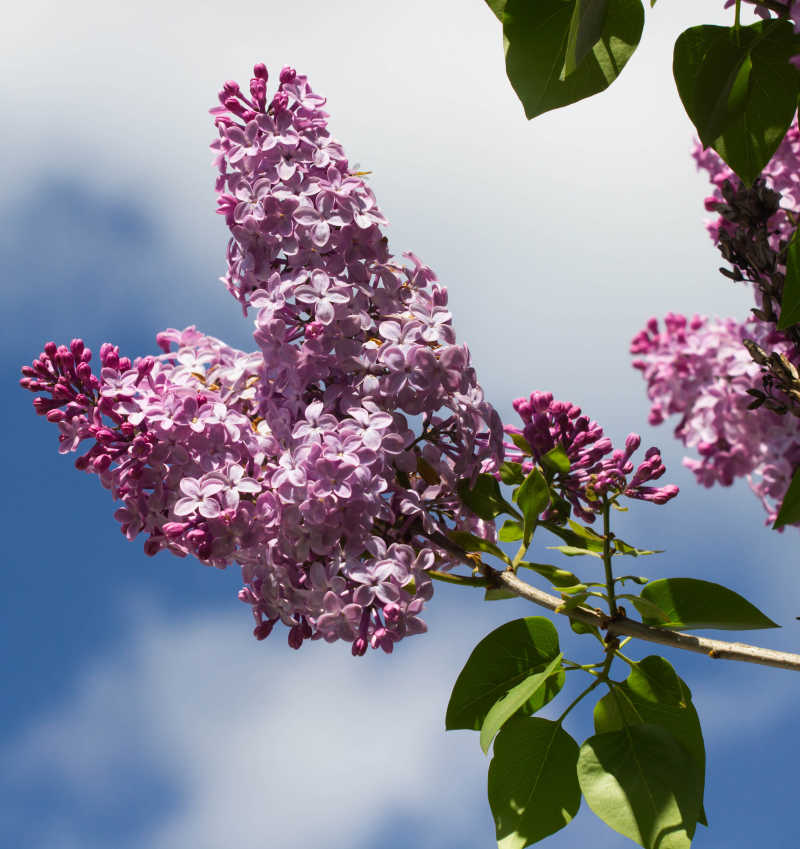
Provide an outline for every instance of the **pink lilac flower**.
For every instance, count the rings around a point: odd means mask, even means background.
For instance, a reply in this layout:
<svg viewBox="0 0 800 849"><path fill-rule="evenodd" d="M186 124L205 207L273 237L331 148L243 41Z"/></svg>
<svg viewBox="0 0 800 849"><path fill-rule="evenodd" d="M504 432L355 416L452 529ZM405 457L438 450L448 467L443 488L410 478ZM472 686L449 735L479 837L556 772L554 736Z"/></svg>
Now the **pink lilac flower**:
<svg viewBox="0 0 800 849"><path fill-rule="evenodd" d="M288 627L288 643L297 649L306 639L349 640L356 655L371 646L389 652L397 640L426 630L419 613L433 592L428 570L452 568L453 556L430 540L454 527L490 537L494 530L467 510L455 493L458 480L496 469L502 457L502 426L495 410L485 401L465 346L456 344L445 290L415 255L393 256L381 228L386 222L369 187L328 132L324 101L294 69L283 68L273 99L267 99L267 69L259 63L246 93L233 81L225 82L215 114L218 205L231 230L225 285L255 322L256 353L241 352L192 328L165 331L156 338L164 353L132 362L107 343L100 348L101 373L91 371L91 352L77 339L69 348L51 343L23 374L22 386L37 394L35 409L59 426L62 453L89 442L75 466L95 474L121 505L115 515L129 539L146 532L145 552L170 551L222 569L233 562L241 567L245 585L239 596L253 611L256 638L265 639L279 620Z"/></svg>
<svg viewBox="0 0 800 849"><path fill-rule="evenodd" d="M533 392L530 397L514 400L514 407L523 421L523 429L509 425L505 426L506 433L523 437L528 446L521 448L515 442L506 446L506 458L521 462L524 472L528 472L550 451L560 446L570 460L569 472L555 474L555 486L572 505L574 513L590 523L603 508L603 496L614 497L621 496L663 504L678 495L678 488L672 484L656 487L645 485L665 474L665 468L658 449L654 447L647 450L643 460L636 469L630 459L641 444L640 436L632 433L627 437L624 449L614 449L610 439L604 436L602 428L582 413L580 408L569 402L555 401L550 392Z"/></svg>
<svg viewBox="0 0 800 849"><path fill-rule="evenodd" d="M759 384L760 369L741 343L745 337L753 338L764 323L752 321L742 325L731 319L724 320L695 316L691 319L668 313L662 330L654 317L633 340L630 351L637 357L632 364L643 373L651 403L650 424L660 424L670 415L679 416L674 435L688 447L695 448L700 458L685 458L683 463L693 471L699 483L709 487L716 483L729 487L738 477L745 477L767 512L767 523L774 522L794 469L800 462L800 442L795 416L779 415L763 407L747 409L753 398L746 392ZM788 343L771 340L771 350L786 351Z"/></svg>

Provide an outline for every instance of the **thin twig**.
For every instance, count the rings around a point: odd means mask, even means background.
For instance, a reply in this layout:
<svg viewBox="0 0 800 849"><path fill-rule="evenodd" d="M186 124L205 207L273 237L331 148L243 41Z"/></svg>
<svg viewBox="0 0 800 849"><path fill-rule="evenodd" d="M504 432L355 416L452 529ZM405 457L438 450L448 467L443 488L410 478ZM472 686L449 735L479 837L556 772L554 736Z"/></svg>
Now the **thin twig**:
<svg viewBox="0 0 800 849"><path fill-rule="evenodd" d="M792 670L800 671L800 655L763 648L742 643L736 643L700 637L677 631L649 626L625 617L610 618L602 613L583 607L566 610L562 599L527 584L510 571L498 571L483 563L482 570L485 577L490 579L524 599L557 613L563 614L576 621L605 630L610 635L628 636L663 645L704 654L712 658L733 660Z"/></svg>

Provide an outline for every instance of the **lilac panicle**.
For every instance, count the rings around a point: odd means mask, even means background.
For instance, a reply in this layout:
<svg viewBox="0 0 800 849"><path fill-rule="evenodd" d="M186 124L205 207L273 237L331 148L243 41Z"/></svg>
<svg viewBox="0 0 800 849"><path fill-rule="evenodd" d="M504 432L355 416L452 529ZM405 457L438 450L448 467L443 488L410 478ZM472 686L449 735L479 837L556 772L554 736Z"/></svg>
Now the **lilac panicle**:
<svg viewBox="0 0 800 849"><path fill-rule="evenodd" d="M430 539L453 527L490 537L495 530L466 510L455 493L458 480L496 469L502 456L502 425L478 385L467 347L456 343L445 289L415 255L393 256L381 228L386 222L370 189L328 131L324 101L294 69L284 68L270 100L266 66L257 64L247 92L233 81L225 82L215 114L218 205L231 230L225 285L255 322L256 352L241 352L191 327L159 333L160 355L130 361L109 343L101 347L99 372L91 370L91 352L77 339L69 348L51 343L23 374L22 385L38 395L33 406L59 427L60 450L68 453L88 444L75 466L95 474L120 504L115 515L128 539L146 533L145 552L169 551L220 568L237 562L245 580L239 596L253 611L256 638L265 639L279 620L288 627L288 643L297 649L306 639L347 640L357 656L370 646L389 652L400 638L426 630L419 613L432 594L430 568L449 569L455 561Z"/></svg>
<svg viewBox="0 0 800 849"><path fill-rule="evenodd" d="M764 407L748 409L753 399L746 391L759 384L760 370L743 345L742 340L765 326L762 322L739 323L731 319L722 320L696 316L691 319L668 313L662 330L654 317L633 340L630 352L636 356L633 365L642 372L651 404L650 423L656 425L672 415L679 416L674 435L687 446L695 449L700 457L686 458L683 463L693 471L699 483L709 487L716 483L729 487L738 477L745 477L767 512L767 524L774 522L795 468L800 462L800 441L795 416L777 414ZM774 339L770 342L772 350L790 354L788 343Z"/></svg>
<svg viewBox="0 0 800 849"><path fill-rule="evenodd" d="M569 472L557 474L555 483L562 495L571 503L574 513L590 523L603 508L603 496L613 497L622 496L662 504L679 494L675 485L655 487L646 484L664 475L665 469L658 448L647 449L643 461L636 467L630 459L641 444L640 436L632 433L627 437L624 449L614 449L610 439L604 436L602 428L582 413L580 408L569 402L555 401L550 392L533 392L529 397L516 399L513 405L523 422L522 429L507 424L505 433L523 436L530 449L530 454L513 443L506 446L506 458L523 463L523 471L528 472L550 451L558 446L564 450L570 462Z"/></svg>

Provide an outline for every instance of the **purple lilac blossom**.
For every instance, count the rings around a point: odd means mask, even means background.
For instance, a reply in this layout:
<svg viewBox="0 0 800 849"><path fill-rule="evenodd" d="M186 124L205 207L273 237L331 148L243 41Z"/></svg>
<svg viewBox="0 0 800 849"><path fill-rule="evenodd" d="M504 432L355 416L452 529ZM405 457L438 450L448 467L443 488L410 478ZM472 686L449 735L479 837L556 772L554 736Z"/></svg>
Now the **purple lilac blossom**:
<svg viewBox="0 0 800 849"><path fill-rule="evenodd" d="M557 474L554 482L561 495L570 502L575 514L591 523L603 509L604 496L614 498L621 496L663 504L678 495L678 487L671 485L657 487L645 485L665 474L665 468L658 449L653 446L645 452L644 459L635 469L630 459L641 444L641 438L633 433L627 437L624 449L614 449L611 441L596 422L583 415L580 408L570 402L556 401L549 392L533 392L529 398L516 399L512 404L524 423L522 429L509 425L504 426L506 433L523 437L530 450L515 443L506 444L506 458L520 462L526 473L542 460L543 456L558 446L564 450L570 462L569 472Z"/></svg>
<svg viewBox="0 0 800 849"><path fill-rule="evenodd" d="M729 487L737 477L745 477L767 512L767 524L773 523L796 466L800 464L800 445L796 418L791 415L779 415L763 407L747 409L752 400L746 390L760 385L760 369L742 344L743 338L758 338L767 343L758 332L766 324L752 320L742 324L732 319L713 319L667 314L662 331L655 317L633 340L630 351L636 356L633 366L643 372L651 405L650 424L658 425L671 415L680 416L674 432L677 439L697 451L699 458L685 457L684 464L693 471L698 482L709 488L716 483ZM789 343L776 338L769 341L770 349L788 353Z"/></svg>
<svg viewBox="0 0 800 849"><path fill-rule="evenodd" d="M238 563L245 583L238 597L252 608L257 639L265 638L279 620L289 628L288 643L296 649L307 639L347 640L356 656L371 646L389 652L400 638L426 631L419 613L433 592L428 570L452 568L456 561L429 538L455 527L493 539L494 527L467 511L456 494L457 481L496 470L503 454L502 426L495 410L484 400L466 346L456 344L445 290L415 255L393 256L380 226L387 223L362 175L353 171L340 144L329 135L323 101L293 69L283 68L274 98L267 100L267 68L258 64L246 95L234 81L225 83L215 115L219 205L231 231L225 285L255 322L256 353L241 352L191 327L158 334L162 355L130 361L109 343L101 346L99 375L91 371L91 352L77 339L68 347L48 343L39 358L23 370L22 386L37 394L35 409L58 426L62 454L91 441L75 466L97 475L121 505L115 515L129 540L145 532L147 554L165 550L220 568Z"/></svg>

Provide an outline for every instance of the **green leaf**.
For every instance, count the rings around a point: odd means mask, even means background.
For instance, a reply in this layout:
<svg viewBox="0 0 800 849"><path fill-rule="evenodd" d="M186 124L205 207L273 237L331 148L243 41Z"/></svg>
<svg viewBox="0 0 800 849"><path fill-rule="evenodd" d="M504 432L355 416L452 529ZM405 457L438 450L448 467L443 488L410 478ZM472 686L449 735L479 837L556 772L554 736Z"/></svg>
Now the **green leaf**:
<svg viewBox="0 0 800 849"><path fill-rule="evenodd" d="M689 849L699 815L700 804L694 782L685 780L691 765L688 752L671 734L658 725L648 724L624 725L621 730L601 733L589 738L580 749L577 771L581 789L592 811L609 826L647 849Z"/></svg>
<svg viewBox="0 0 800 849"><path fill-rule="evenodd" d="M543 564L521 561L518 565L532 570L544 577L557 587L570 587L580 583L580 579L571 572L556 567L548 564Z"/></svg>
<svg viewBox="0 0 800 849"><path fill-rule="evenodd" d="M608 10L609 0L576 0L573 9L568 35L564 66L560 76L561 81L573 73L590 52L597 41L601 38Z"/></svg>
<svg viewBox="0 0 800 849"><path fill-rule="evenodd" d="M781 312L777 326L779 330L784 330L800 321L800 244L797 239L800 231L796 229L787 249L786 269L781 304Z"/></svg>
<svg viewBox="0 0 800 849"><path fill-rule="evenodd" d="M511 519L505 521L503 525L498 532L498 537L499 541L506 542L516 541L522 539L523 535L523 529L519 521Z"/></svg>
<svg viewBox="0 0 800 849"><path fill-rule="evenodd" d="M524 474L520 463L505 461L501 464L499 472L501 479L506 485L519 485L524 479Z"/></svg>
<svg viewBox="0 0 800 849"><path fill-rule="evenodd" d="M503 512L513 515L517 515L516 511L502 496L498 481L490 474L479 474L476 480L474 486L470 487L470 481L466 479L458 480L457 491L461 499L466 506L482 519L490 521Z"/></svg>
<svg viewBox="0 0 800 849"><path fill-rule="evenodd" d="M590 550L602 552L604 547L604 537L596 532L590 527L581 525L573 520L569 520L568 524L574 533L584 541L584 547L589 548Z"/></svg>
<svg viewBox="0 0 800 849"><path fill-rule="evenodd" d="M527 455L532 456L532 450L530 445L522 434L510 433L510 437L515 446Z"/></svg>
<svg viewBox="0 0 800 849"><path fill-rule="evenodd" d="M772 156L789 127L796 109L800 76L788 59L800 51L800 41L787 21L769 20L742 27L697 26L685 31L676 42L673 60L673 70L679 94L704 146L711 146L746 183L752 183Z"/></svg>
<svg viewBox="0 0 800 849"><path fill-rule="evenodd" d="M773 526L774 530L780 528L787 524L793 524L800 521L800 466L793 474L792 479L785 495L779 513Z"/></svg>
<svg viewBox="0 0 800 849"><path fill-rule="evenodd" d="M632 575L626 575L615 578L614 580L624 586L625 581L632 581L637 584L642 586L648 583L650 579L642 576Z"/></svg>
<svg viewBox="0 0 800 849"><path fill-rule="evenodd" d="M471 552L482 551L492 554L510 565L512 560L496 545L489 541L464 531L449 531L447 535L454 542L466 551Z"/></svg>
<svg viewBox="0 0 800 849"><path fill-rule="evenodd" d="M495 822L498 849L521 849L550 835L567 825L579 810L581 795L576 772L578 745L558 723L538 717L516 717L503 728L496 740L488 777L488 797Z"/></svg>
<svg viewBox="0 0 800 849"><path fill-rule="evenodd" d="M590 550L586 548L569 545L565 545L563 546L548 546L548 549L558 551L567 556L580 556L589 555L602 559L602 554L595 551Z"/></svg>
<svg viewBox="0 0 800 849"><path fill-rule="evenodd" d="M556 473L561 473L565 474L569 472L570 466L570 461L565 451L561 445L557 445L541 457L541 462L542 466Z"/></svg>
<svg viewBox="0 0 800 849"><path fill-rule="evenodd" d="M636 557L663 553L663 550L653 550L639 549L629 544L618 538L614 538L613 542L614 552L616 554L633 556Z"/></svg>
<svg viewBox="0 0 800 849"><path fill-rule="evenodd" d="M506 0L486 0L487 4L490 8L494 15L502 22L504 9L506 4Z"/></svg>
<svg viewBox="0 0 800 849"><path fill-rule="evenodd" d="M653 604L665 613L667 621L660 621L642 612L642 620L646 624L679 629L701 629L746 630L779 627L743 597L731 590L718 584L691 578L669 578L652 581L642 589L641 598Z"/></svg>
<svg viewBox="0 0 800 849"><path fill-rule="evenodd" d="M516 492L515 498L517 505L521 508L524 518L523 533L523 539L526 545L529 544L533 531L538 521L539 516L546 508L550 502L549 490L546 480L539 469L534 467L525 479Z"/></svg>
<svg viewBox="0 0 800 849"><path fill-rule="evenodd" d="M602 640L599 630L596 626L589 625L576 620L570 620L570 626L574 633L581 635L588 634L594 634L598 639Z"/></svg>
<svg viewBox="0 0 800 849"><path fill-rule="evenodd" d="M548 680L555 671L561 667L562 654L558 654L545 669L530 676L514 687L502 698L495 703L486 716L480 731L480 744L483 751L487 754L492 741L496 735L508 720L534 698L539 690L545 687Z"/></svg>
<svg viewBox="0 0 800 849"><path fill-rule="evenodd" d="M581 606L585 601L589 594L588 588L584 585L578 585L574 587L561 589L561 596L562 602L556 612L561 612L575 609Z"/></svg>
<svg viewBox="0 0 800 849"><path fill-rule="evenodd" d="M484 596L484 601L496 601L505 600L519 597L515 593L503 587L495 588L491 587L486 589Z"/></svg>
<svg viewBox="0 0 800 849"><path fill-rule="evenodd" d="M692 760L695 781L701 803L700 822L707 825L702 806L706 757L704 743L698 715L691 701L691 693L687 685L677 675L672 667L664 658L657 656L648 656L634 666L625 682L615 687L615 693L603 697L595 707L594 716L595 728L598 733L621 730L625 725L647 723L660 726L668 732L686 749Z"/></svg>
<svg viewBox="0 0 800 849"><path fill-rule="evenodd" d="M560 79L567 57L568 40L576 0L536 0L506 0L502 16L508 78L521 101L527 118L570 104L604 90L615 80L639 43L644 21L644 12L641 0L609 0L602 32L585 57L565 79Z"/></svg>
<svg viewBox="0 0 800 849"><path fill-rule="evenodd" d="M507 622L492 632L477 644L457 679L450 698L446 715L446 728L480 730L489 711L507 692L530 676L541 671L560 654L557 631L549 619L542 617L528 617ZM565 677L562 669L548 679L547 686L538 692L524 707L525 712L532 713L548 702L561 690Z"/></svg>

